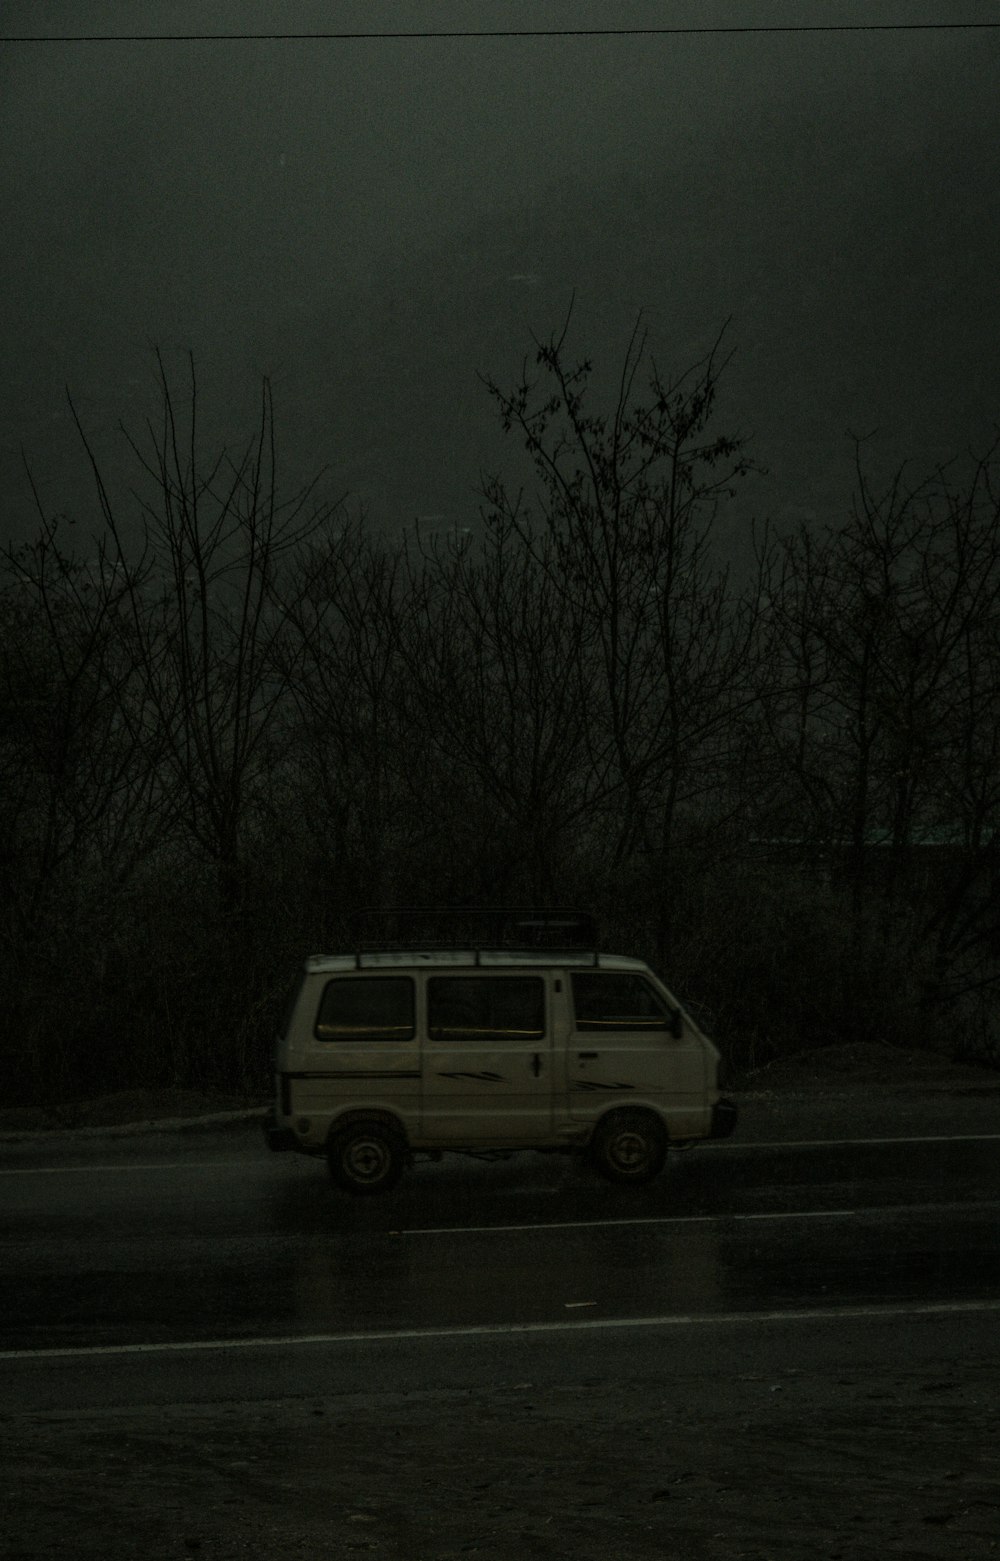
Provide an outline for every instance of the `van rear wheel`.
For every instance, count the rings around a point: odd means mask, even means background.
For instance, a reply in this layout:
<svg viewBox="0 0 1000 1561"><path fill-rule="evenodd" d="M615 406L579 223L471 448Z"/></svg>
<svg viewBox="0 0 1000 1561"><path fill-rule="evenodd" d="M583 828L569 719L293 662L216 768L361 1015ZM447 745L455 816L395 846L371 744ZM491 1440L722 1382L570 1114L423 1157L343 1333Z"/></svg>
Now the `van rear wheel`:
<svg viewBox="0 0 1000 1561"><path fill-rule="evenodd" d="M358 1120L333 1135L329 1143L327 1156L330 1175L337 1185L354 1195L371 1195L388 1191L398 1182L406 1164L406 1146L400 1134L384 1122Z"/></svg>
<svg viewBox="0 0 1000 1561"><path fill-rule="evenodd" d="M612 1112L598 1123L589 1146L590 1159L600 1173L607 1179L620 1184L641 1185L653 1180L661 1171L665 1162L668 1144L666 1131L661 1121L652 1112L626 1109Z"/></svg>

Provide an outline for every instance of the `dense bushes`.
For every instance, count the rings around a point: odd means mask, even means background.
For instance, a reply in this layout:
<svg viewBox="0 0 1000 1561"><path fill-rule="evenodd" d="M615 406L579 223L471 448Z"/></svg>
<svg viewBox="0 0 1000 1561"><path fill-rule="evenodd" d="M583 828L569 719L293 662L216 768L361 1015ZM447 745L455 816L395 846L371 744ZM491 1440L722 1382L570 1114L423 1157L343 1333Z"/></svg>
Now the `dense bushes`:
<svg viewBox="0 0 1000 1561"><path fill-rule="evenodd" d="M0 1020L0 1084L8 1101L50 1100L144 1084L262 1091L275 1020L299 958L347 939L349 913L360 904L578 902L598 913L606 945L645 954L693 1004L739 1071L794 1049L851 1038L988 1047L1000 932L996 832L1000 802L1000 551L992 461L874 496L860 471L855 504L840 527L759 540L757 572L734 583L714 545L713 520L750 464L739 442L711 433L719 352L672 383L658 377L638 333L628 345L617 402L603 413L589 406L589 367L566 362L564 334L538 346L536 371L510 393L488 386L524 452L507 477L487 477L479 529L382 539L343 507L276 491L270 392L264 384L259 429L234 457L200 450L193 366L182 413L161 363L162 433L128 447L138 472L137 513L119 514L95 465L102 528L89 557L68 543L66 525L41 515L37 541L7 554L0 603L0 951L6 995Z"/></svg>

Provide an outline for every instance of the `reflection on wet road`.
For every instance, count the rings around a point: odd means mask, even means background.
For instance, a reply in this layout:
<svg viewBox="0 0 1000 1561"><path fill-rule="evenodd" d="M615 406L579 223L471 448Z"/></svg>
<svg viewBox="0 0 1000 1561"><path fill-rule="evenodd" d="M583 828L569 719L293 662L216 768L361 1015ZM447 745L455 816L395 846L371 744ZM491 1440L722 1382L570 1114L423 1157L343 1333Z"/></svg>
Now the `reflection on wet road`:
<svg viewBox="0 0 1000 1561"><path fill-rule="evenodd" d="M330 1189L322 1163L264 1154L250 1138L210 1145L198 1140L168 1140L157 1154L102 1150L77 1164L37 1161L7 1166L0 1180L3 1211L2 1346L23 1349L626 1318L820 1307L960 1301L995 1296L1000 1288L1000 1140L989 1137L889 1144L713 1146L674 1158L665 1177L641 1193L615 1189L561 1158L521 1155L499 1165L457 1160L418 1167L396 1193L378 1200L352 1200Z"/></svg>

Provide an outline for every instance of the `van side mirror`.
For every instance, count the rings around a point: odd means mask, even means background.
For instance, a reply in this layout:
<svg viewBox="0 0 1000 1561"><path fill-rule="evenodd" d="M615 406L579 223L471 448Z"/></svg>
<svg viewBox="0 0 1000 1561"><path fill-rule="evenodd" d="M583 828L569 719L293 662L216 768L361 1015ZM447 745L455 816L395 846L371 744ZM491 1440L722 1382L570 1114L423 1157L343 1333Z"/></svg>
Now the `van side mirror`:
<svg viewBox="0 0 1000 1561"><path fill-rule="evenodd" d="M670 1021L670 1032L673 1038L682 1039L684 1035L684 1029L683 1016L679 1007L672 1010Z"/></svg>

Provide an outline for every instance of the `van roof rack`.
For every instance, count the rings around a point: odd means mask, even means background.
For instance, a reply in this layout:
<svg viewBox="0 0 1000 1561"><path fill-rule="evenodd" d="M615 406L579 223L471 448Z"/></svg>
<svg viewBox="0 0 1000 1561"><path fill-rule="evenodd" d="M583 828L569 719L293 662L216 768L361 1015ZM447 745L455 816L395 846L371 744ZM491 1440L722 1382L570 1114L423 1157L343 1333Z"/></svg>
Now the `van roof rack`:
<svg viewBox="0 0 1000 1561"><path fill-rule="evenodd" d="M356 955L366 952L442 949L499 950L511 952L547 952L597 956L597 926L593 914L568 908L500 907L434 907L365 908L356 912L351 920Z"/></svg>

